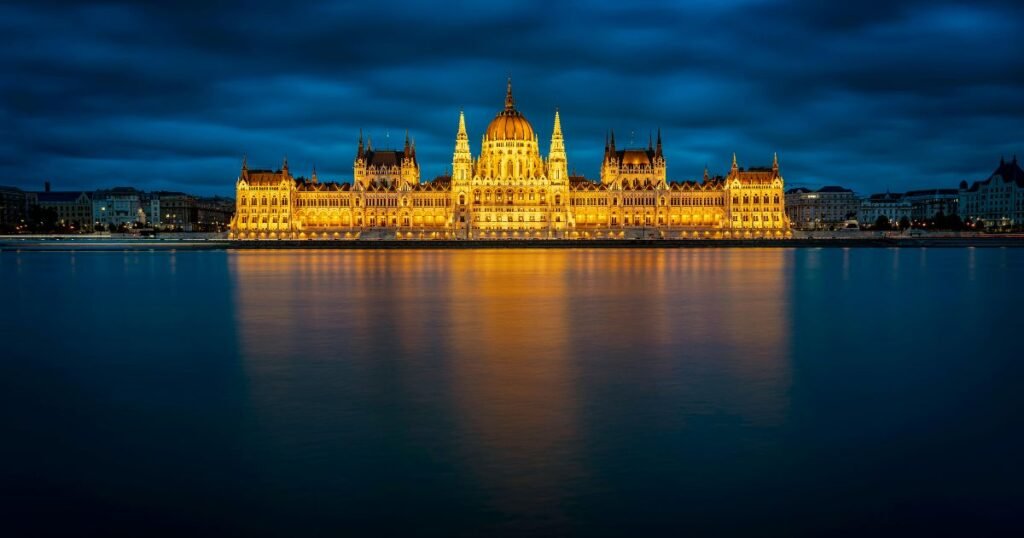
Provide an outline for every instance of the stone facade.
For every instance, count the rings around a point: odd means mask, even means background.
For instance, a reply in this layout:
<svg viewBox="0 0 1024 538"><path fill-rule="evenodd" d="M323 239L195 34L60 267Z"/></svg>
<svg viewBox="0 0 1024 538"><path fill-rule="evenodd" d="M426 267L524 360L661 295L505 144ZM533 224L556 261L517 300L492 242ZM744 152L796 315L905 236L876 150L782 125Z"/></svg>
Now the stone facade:
<svg viewBox="0 0 1024 538"><path fill-rule="evenodd" d="M422 183L414 144L407 135L403 150L376 150L360 136L353 167L353 182L319 182L315 169L309 179L293 177L285 161L279 170L250 170L244 160L236 185L236 212L230 237L240 239L418 238L502 239L672 237L739 237L780 238L790 235L777 156L771 167L743 169L734 157L727 176L710 178L706 170L702 181L669 182L661 137L644 148L616 149L613 133L606 144L599 182L569 174L560 115L556 109L547 159L540 156L538 136L521 112L517 110L509 81L504 106L482 136L480 153L475 159L471 152L464 114L460 113L450 174Z"/></svg>

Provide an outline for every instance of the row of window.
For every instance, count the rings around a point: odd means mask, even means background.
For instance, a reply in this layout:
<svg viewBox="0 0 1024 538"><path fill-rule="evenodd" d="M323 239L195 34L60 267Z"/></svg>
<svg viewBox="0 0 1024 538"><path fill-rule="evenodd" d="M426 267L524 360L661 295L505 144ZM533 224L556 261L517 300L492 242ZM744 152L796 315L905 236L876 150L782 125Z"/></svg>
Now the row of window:
<svg viewBox="0 0 1024 538"><path fill-rule="evenodd" d="M746 222L751 221L758 222L762 221L766 222L771 221L781 221L781 217L777 214L773 214L770 219L768 216L761 217L758 215L751 215L744 214L741 219L741 215L733 215L733 222L739 222L741 221Z"/></svg>
<svg viewBox="0 0 1024 538"><path fill-rule="evenodd" d="M770 199L768 195L764 195L762 198L757 195L753 195L752 199L754 204L765 203L765 204L770 203ZM751 203L751 197L745 194L742 198L742 203L747 204ZM740 197L734 195L732 201L733 204L740 204ZM780 203L780 197L776 193L773 203L778 204Z"/></svg>

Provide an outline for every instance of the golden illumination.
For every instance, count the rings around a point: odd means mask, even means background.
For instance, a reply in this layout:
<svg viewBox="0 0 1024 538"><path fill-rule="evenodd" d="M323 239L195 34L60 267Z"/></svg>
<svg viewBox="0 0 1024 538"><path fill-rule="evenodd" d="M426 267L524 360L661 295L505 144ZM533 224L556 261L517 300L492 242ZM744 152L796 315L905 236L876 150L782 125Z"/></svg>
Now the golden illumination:
<svg viewBox="0 0 1024 538"><path fill-rule="evenodd" d="M777 156L770 168L740 169L735 157L727 177L709 177L706 171L702 181L668 182L660 130L655 144L652 136L647 148L617 149L613 132L606 144L599 183L569 174L560 116L556 109L547 160L540 155L538 138L528 120L516 109L510 80L503 108L482 135L480 155L473 159L464 117L460 111L451 175L421 183L415 143L407 133L402 150L378 150L360 134L351 183L320 182L314 169L310 179L292 177L286 159L279 170L249 170L244 159L236 185L236 213L231 223L232 239L434 239L657 238L782 238L790 235Z"/></svg>

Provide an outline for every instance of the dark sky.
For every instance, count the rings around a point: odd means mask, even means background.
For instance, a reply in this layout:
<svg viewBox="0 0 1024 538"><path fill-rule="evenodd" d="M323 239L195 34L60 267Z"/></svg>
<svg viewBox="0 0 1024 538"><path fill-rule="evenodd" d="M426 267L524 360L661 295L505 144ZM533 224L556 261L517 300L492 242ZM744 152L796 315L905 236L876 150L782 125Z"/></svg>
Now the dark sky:
<svg viewBox="0 0 1024 538"><path fill-rule="evenodd" d="M17 2L0 5L0 126L0 183L36 189L47 179L58 189L88 189L118 185L229 195L244 153L252 167L276 167L286 154L294 174L307 174L315 162L322 179L350 181L358 129L362 128L378 145L399 145L407 127L417 142L423 179L443 173L450 165L459 108L465 108L474 155L484 127L502 106L506 74L512 73L518 105L537 130L546 155L554 108L560 107L570 167L596 179L606 130L613 127L621 148L635 131L636 145L646 144L649 131L662 128L671 180L698 178L706 162L713 172L725 172L735 150L742 166L767 165L777 150L788 186L846 185L862 192L944 186L989 175L1001 156L1024 152L1024 2L861 2L724 0L686 3L526 1L499 1L458 3L404 2L109 2Z"/></svg>

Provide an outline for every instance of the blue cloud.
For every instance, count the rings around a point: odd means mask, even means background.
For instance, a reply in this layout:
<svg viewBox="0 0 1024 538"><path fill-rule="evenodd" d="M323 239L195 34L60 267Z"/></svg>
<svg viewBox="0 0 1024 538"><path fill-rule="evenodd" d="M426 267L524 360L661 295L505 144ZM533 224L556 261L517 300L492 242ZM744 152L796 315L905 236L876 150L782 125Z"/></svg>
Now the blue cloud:
<svg viewBox="0 0 1024 538"><path fill-rule="evenodd" d="M863 192L945 186L986 175L998 155L1020 151L1024 109L1024 8L1015 2L901 1L843 5L808 0L703 2L465 2L442 9L432 4L397 1L379 5L318 1L299 6L270 2L114 2L98 5L46 0L0 5L0 29L8 44L0 50L0 116L5 134L0 159L3 182L34 189L49 179L57 188L93 188L121 184L229 194L242 153L256 166L276 166L286 154L294 171L307 173L315 162L321 177L348 181L359 128L382 144L399 145L406 128L416 140L425 178L444 172L450 165L458 109L465 109L475 150L484 128L501 105L506 73L513 73L518 103L542 138L550 133L554 107L561 110L571 168L596 178L606 131L614 127L620 143L646 144L648 132L662 128L671 179L698 178L706 165L723 172L734 150L746 165L766 164L777 150L790 186L843 183Z"/></svg>

